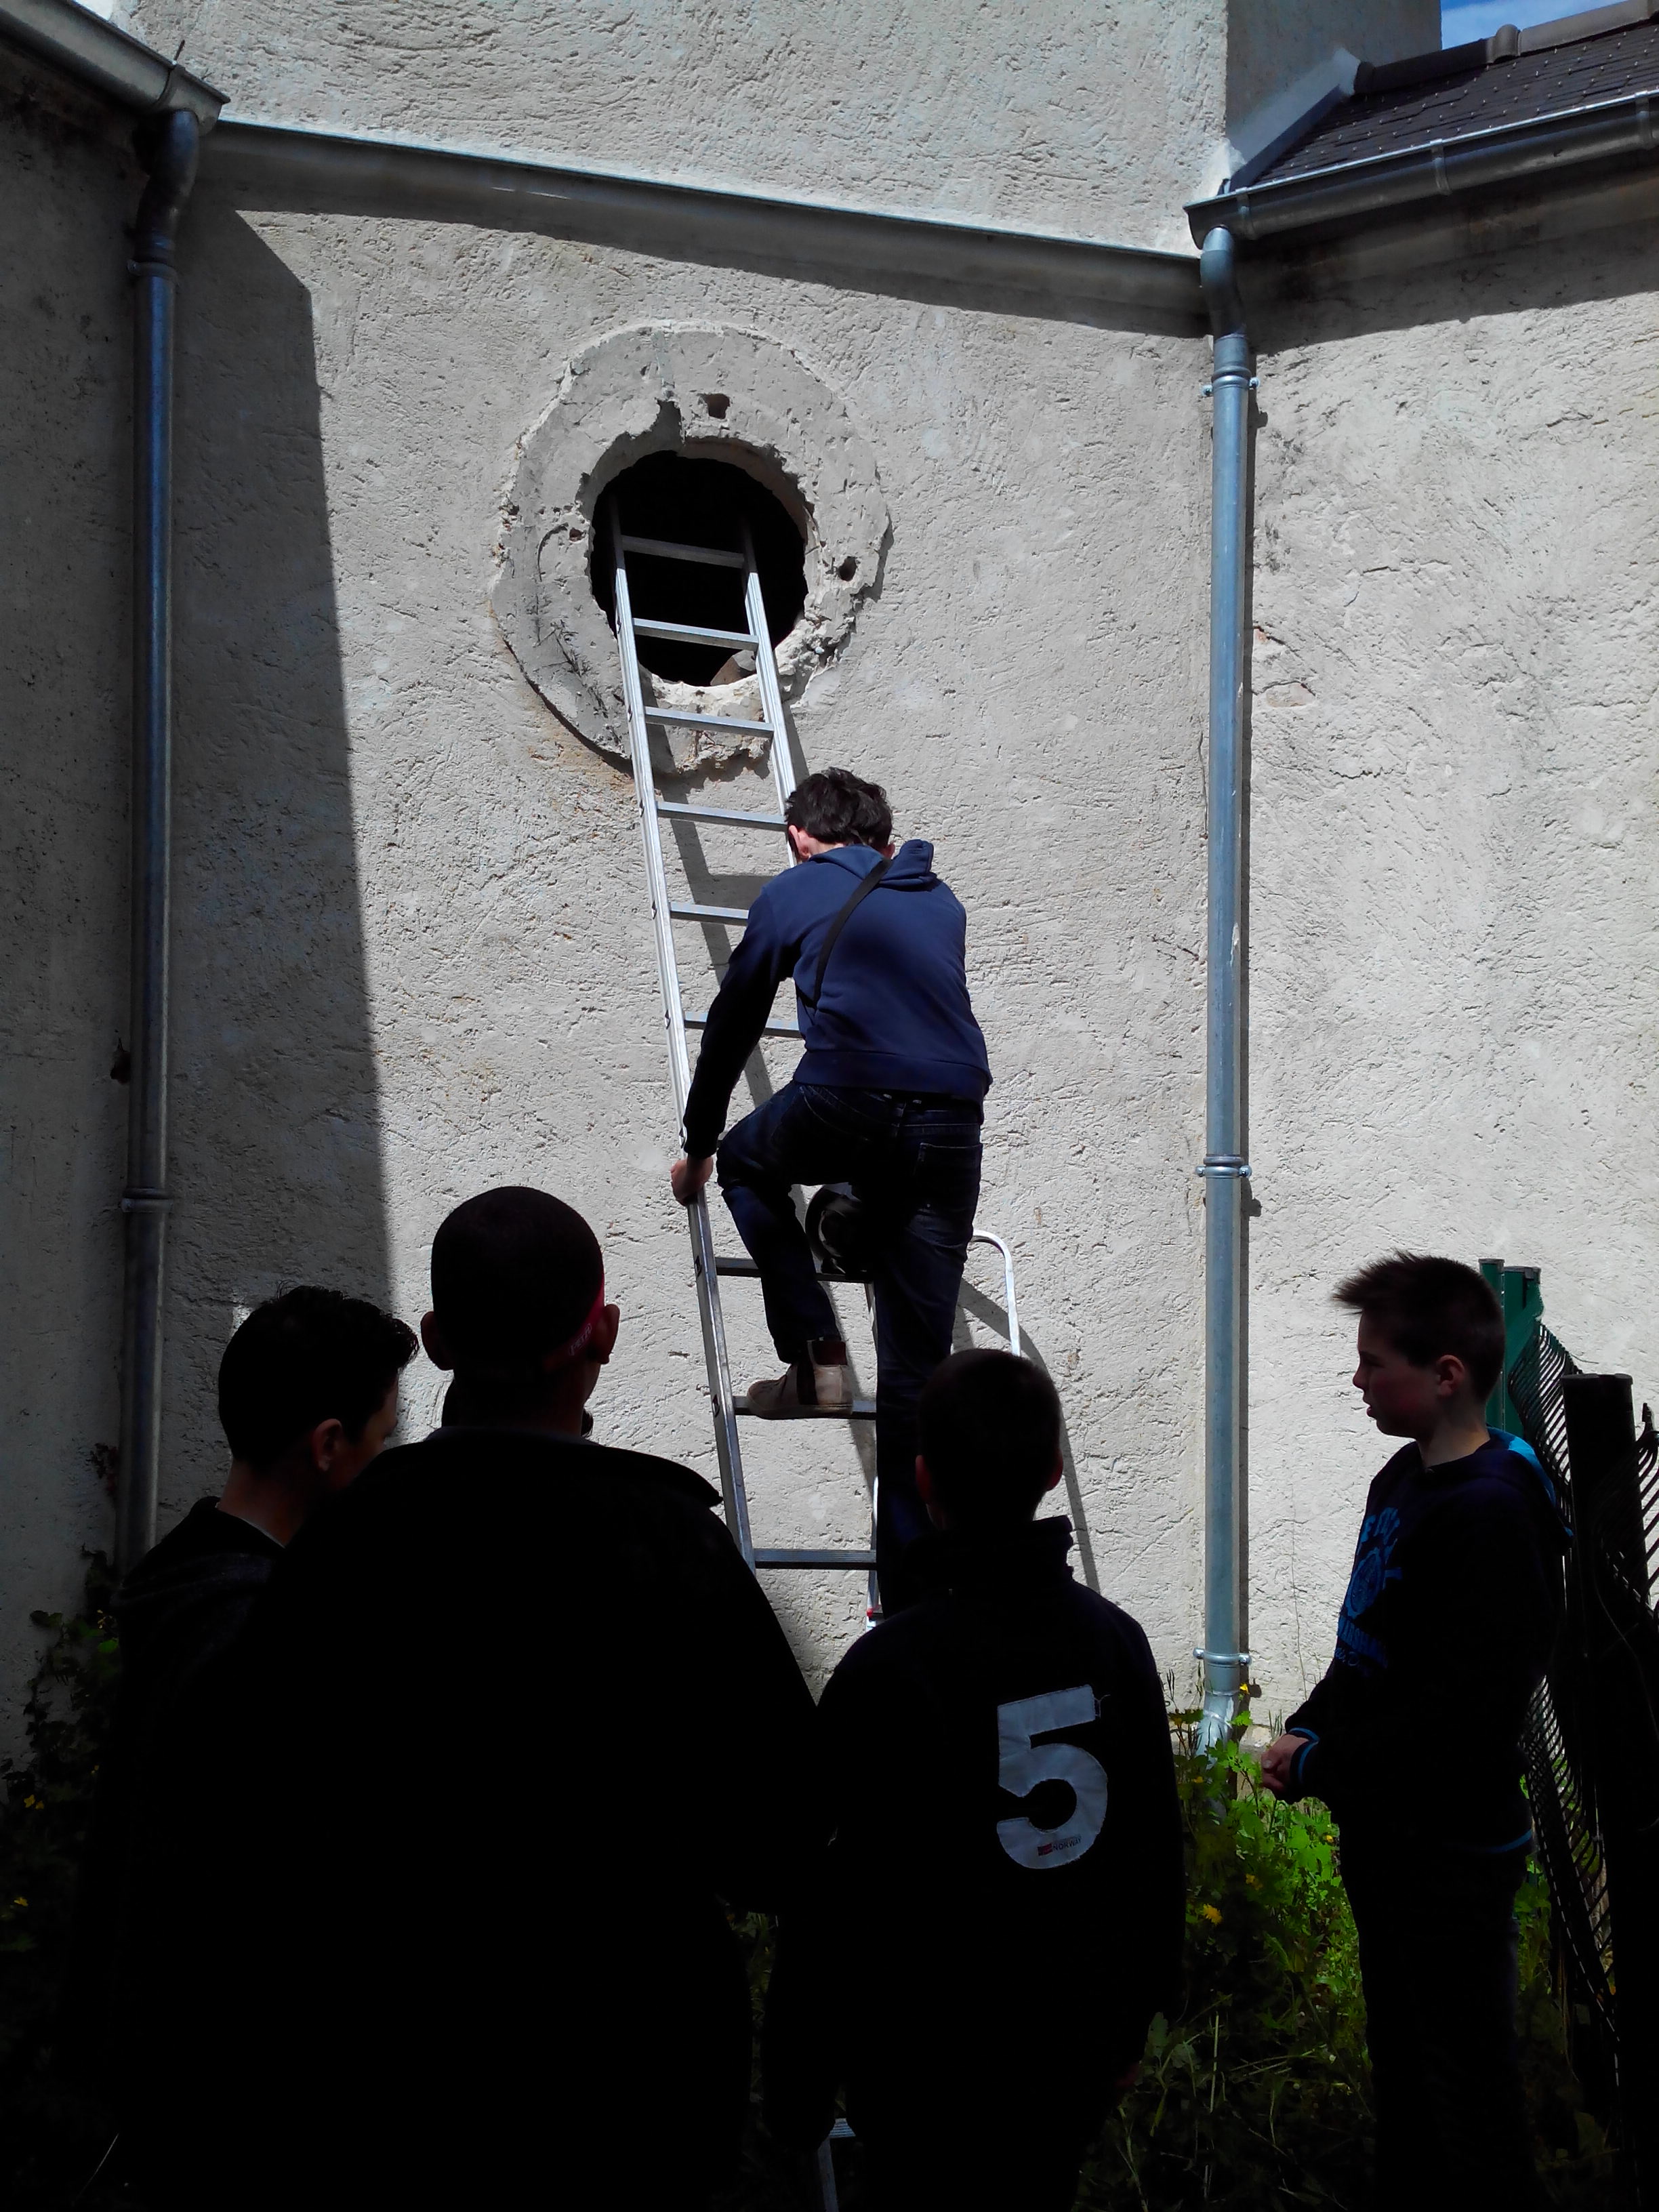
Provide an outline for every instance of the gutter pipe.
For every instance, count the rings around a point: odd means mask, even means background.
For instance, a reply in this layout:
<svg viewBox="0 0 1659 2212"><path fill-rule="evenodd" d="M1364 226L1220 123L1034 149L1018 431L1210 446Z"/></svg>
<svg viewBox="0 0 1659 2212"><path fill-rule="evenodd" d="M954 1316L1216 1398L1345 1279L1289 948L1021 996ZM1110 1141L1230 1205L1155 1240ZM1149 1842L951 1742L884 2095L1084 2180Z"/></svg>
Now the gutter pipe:
<svg viewBox="0 0 1659 2212"><path fill-rule="evenodd" d="M870 290L933 292L972 302L1024 303L1024 313L1134 313L1141 325L1197 335L1204 309L1192 256L1048 232L1024 230L691 183L424 143L223 117L204 152L204 179L235 194L239 205L457 222L502 229L520 228L585 243Z"/></svg>
<svg viewBox="0 0 1659 2212"><path fill-rule="evenodd" d="M130 271L135 285L133 705L131 828L131 1064L127 1182L121 1203L126 1224L121 1379L120 1478L117 1517L117 1571L128 1571L154 1543L160 1462L163 1272L169 1197L167 1192L172 726L172 588L173 404L177 225L196 177L202 126L192 108L179 106L140 125L134 144L150 178L139 204Z"/></svg>
<svg viewBox="0 0 1659 2212"><path fill-rule="evenodd" d="M203 131L210 130L223 103L223 95L104 19L64 0L0 0L0 34L125 106L149 114L183 108L193 113Z"/></svg>
<svg viewBox="0 0 1659 2212"><path fill-rule="evenodd" d="M1187 210L1194 239L1202 244L1219 225L1250 242L1317 224L1349 222L1415 202L1555 175L1584 162L1659 152L1659 91L1589 106L1536 120L1502 125L1405 151L1378 155L1273 181L1191 204Z"/></svg>
<svg viewBox="0 0 1659 2212"><path fill-rule="evenodd" d="M1244 1150L1245 1081L1243 870L1249 417L1253 377L1232 234L1217 227L1202 241L1200 281L1212 325L1213 417L1207 838L1206 1050L1206 1151L1197 1173L1205 1179L1206 1279L1204 1642L1198 1652L1205 1681L1198 1741L1209 1748L1225 1740L1243 1702L1249 1662L1243 1565L1246 1407L1246 1220L1250 1170Z"/></svg>

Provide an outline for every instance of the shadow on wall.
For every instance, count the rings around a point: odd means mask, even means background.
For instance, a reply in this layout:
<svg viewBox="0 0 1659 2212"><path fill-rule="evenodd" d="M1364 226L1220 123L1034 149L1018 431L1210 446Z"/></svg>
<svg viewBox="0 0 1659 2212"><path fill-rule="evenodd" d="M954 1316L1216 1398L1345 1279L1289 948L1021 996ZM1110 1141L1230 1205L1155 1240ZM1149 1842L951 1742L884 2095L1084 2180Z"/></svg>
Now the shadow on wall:
<svg viewBox="0 0 1659 2212"><path fill-rule="evenodd" d="M222 1480L224 1460L214 1404L217 1363L240 1312L286 1284L313 1280L386 1304L389 1277L377 1085L362 927L345 706L322 451L311 301L307 289L236 213L208 197L191 208L182 242L175 510L175 752L172 1177L175 1202L169 1258L162 1524Z"/></svg>

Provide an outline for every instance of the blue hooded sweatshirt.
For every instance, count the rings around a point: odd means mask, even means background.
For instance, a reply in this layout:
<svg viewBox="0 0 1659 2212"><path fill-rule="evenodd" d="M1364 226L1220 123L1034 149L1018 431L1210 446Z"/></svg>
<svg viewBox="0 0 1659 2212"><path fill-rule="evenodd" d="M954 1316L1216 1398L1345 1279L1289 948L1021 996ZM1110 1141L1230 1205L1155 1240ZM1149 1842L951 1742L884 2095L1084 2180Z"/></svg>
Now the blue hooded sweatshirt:
<svg viewBox="0 0 1659 2212"><path fill-rule="evenodd" d="M984 1039L972 1011L965 975L965 915L960 902L932 870L933 845L911 840L901 847L879 887L861 902L845 925L819 988L819 955L832 925L860 878L878 865L881 855L862 844L834 848L777 876L758 895L710 1012L684 1120L687 1150L693 1158L711 1156L718 1144L733 1089L762 1033L781 981L799 976L799 1019L806 1046L794 1079L807 1084L981 1099L991 1081Z"/></svg>

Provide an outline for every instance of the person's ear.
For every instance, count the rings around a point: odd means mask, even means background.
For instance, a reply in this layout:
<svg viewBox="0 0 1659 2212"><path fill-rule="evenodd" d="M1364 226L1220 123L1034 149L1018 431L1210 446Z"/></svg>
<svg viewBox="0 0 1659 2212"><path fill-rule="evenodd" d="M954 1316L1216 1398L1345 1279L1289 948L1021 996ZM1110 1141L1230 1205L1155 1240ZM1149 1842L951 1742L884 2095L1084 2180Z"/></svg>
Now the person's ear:
<svg viewBox="0 0 1659 2212"><path fill-rule="evenodd" d="M435 1367L445 1370L453 1370L455 1363L434 1312L428 1312L422 1316L420 1327L421 1339L427 1355Z"/></svg>
<svg viewBox="0 0 1659 2212"><path fill-rule="evenodd" d="M895 857L897 848L895 842L890 842L876 848L883 857L890 860Z"/></svg>
<svg viewBox="0 0 1659 2212"><path fill-rule="evenodd" d="M614 1304L608 1304L603 1307L595 1324L588 1353L590 1361L600 1365L608 1364L618 1339L620 1322L620 1307Z"/></svg>
<svg viewBox="0 0 1659 2212"><path fill-rule="evenodd" d="M807 856L802 852L799 840L801 834L795 824L787 823L785 830L786 840L792 854L798 861L803 860Z"/></svg>
<svg viewBox="0 0 1659 2212"><path fill-rule="evenodd" d="M348 1440L342 1423L337 1417L329 1417L316 1425L306 1438L307 1455L312 1469L327 1481Z"/></svg>
<svg viewBox="0 0 1659 2212"><path fill-rule="evenodd" d="M1043 1486L1045 1493L1051 1492L1060 1485L1064 1477L1064 1463L1062 1455L1057 1452L1054 1467Z"/></svg>
<svg viewBox="0 0 1659 2212"><path fill-rule="evenodd" d="M1449 1353L1439 1356L1435 1364L1437 1393L1449 1398L1459 1394L1468 1381L1468 1370L1464 1362L1456 1355Z"/></svg>

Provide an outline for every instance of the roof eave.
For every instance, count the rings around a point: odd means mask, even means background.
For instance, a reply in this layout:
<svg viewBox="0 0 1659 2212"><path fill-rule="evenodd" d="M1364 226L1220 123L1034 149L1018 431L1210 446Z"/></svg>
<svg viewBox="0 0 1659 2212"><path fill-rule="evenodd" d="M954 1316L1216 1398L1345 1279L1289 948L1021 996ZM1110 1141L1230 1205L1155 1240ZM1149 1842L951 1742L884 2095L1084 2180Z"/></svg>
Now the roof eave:
<svg viewBox="0 0 1659 2212"><path fill-rule="evenodd" d="M128 109L144 115L182 109L193 112L204 133L216 124L227 96L108 21L68 0L0 0L0 39L47 61L60 71Z"/></svg>
<svg viewBox="0 0 1659 2212"><path fill-rule="evenodd" d="M1391 153L1231 191L1187 206L1192 235L1200 245L1210 230L1220 226L1244 240L1258 241L1318 227L1322 233L1409 205L1517 182L1539 181L1583 163L1621 156L1640 158L1659 153L1659 91L1653 91Z"/></svg>

